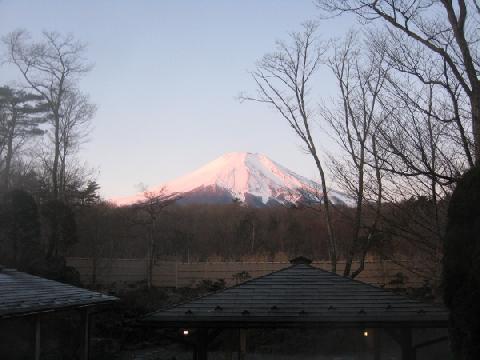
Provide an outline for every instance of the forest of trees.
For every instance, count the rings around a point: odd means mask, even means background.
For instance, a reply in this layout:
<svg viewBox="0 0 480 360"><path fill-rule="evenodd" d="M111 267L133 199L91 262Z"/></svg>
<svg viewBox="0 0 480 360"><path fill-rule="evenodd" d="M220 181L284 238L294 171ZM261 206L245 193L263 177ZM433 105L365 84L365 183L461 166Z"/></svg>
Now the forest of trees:
<svg viewBox="0 0 480 360"><path fill-rule="evenodd" d="M248 208L236 202L230 205L214 204L171 205L159 210L154 226L158 230L153 233L153 242L155 257L175 259L182 261L229 260L270 260L290 258L304 254L316 260L328 260L328 235L324 219L318 215L321 211L320 207L284 207ZM120 207L104 202L91 207L82 207L78 209L77 216L79 243L71 248L69 256L105 258L142 258L148 255L151 234L152 216L142 208L134 207ZM429 256L431 247L441 248L425 229L418 229L419 225L414 213L428 217L429 205L426 199L408 201L383 208L384 222L380 232L372 239L369 253L373 258L398 259L417 257L419 261L434 262ZM337 206L334 213L333 224L338 238L340 259L345 259L351 247L355 209ZM414 233L425 232L425 238L431 237L423 250L418 248L413 238ZM368 207L364 211L372 217L376 215ZM410 234L411 240L405 234Z"/></svg>

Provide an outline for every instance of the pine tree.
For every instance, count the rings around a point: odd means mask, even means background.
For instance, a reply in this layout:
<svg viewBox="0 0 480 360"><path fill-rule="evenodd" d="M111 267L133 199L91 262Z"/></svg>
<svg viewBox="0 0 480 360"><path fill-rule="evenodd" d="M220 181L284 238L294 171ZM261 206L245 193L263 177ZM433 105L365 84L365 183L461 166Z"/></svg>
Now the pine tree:
<svg viewBox="0 0 480 360"><path fill-rule="evenodd" d="M4 155L2 161L2 184L7 191L11 185L11 175L12 161L16 153L28 137L42 135L43 131L40 126L47 120L46 115L46 106L40 96L20 90L16 90L9 87L0 87L0 110L1 114L0 131L0 155Z"/></svg>

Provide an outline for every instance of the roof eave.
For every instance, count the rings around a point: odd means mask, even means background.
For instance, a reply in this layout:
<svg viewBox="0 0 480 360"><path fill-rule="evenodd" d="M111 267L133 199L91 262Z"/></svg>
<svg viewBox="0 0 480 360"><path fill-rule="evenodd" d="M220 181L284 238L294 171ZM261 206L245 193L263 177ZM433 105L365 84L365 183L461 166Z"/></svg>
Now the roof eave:
<svg viewBox="0 0 480 360"><path fill-rule="evenodd" d="M89 303L52 306L34 309L28 309L28 308L23 311L14 311L10 312L0 313L0 319L8 319L21 317L32 316L54 312L74 310L87 308L91 309L96 308L100 308L107 305L112 303L118 301L119 299L115 297L111 297L111 299L107 299L100 301L93 302Z"/></svg>

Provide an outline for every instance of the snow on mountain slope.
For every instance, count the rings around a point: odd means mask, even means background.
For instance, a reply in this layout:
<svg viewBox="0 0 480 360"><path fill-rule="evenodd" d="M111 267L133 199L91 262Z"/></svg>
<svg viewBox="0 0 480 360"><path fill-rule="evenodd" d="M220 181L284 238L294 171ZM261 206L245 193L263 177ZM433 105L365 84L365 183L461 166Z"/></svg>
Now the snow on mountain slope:
<svg viewBox="0 0 480 360"><path fill-rule="evenodd" d="M244 152L234 152L225 154L191 173L157 187L148 190L152 192L159 192L163 187L168 194L176 193L182 196L182 202L210 203L215 202L230 202L236 198L250 205L259 206L277 203L296 203L300 201L320 201L321 188L319 184L297 174L270 159L264 155ZM111 200L119 205L128 205L144 199L143 192L133 196ZM335 203L348 203L349 199L344 194L334 191L330 191L331 200Z"/></svg>

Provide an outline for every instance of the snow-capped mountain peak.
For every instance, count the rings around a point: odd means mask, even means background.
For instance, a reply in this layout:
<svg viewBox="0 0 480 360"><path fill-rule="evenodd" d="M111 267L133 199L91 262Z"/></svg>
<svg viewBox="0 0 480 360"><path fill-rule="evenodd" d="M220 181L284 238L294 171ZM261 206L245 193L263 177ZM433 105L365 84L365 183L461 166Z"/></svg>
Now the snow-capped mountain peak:
<svg viewBox="0 0 480 360"><path fill-rule="evenodd" d="M243 152L234 152L225 154L190 173L174 180L148 190L152 192L163 190L169 194L180 194L183 202L214 203L231 202L234 198L251 205L260 206L275 203L296 203L302 200L318 201L320 192L320 185L291 171L262 154ZM114 202L120 205L128 205L142 200L145 196L141 193L132 197L113 199ZM346 196L337 192L332 192L332 202L343 202Z"/></svg>

